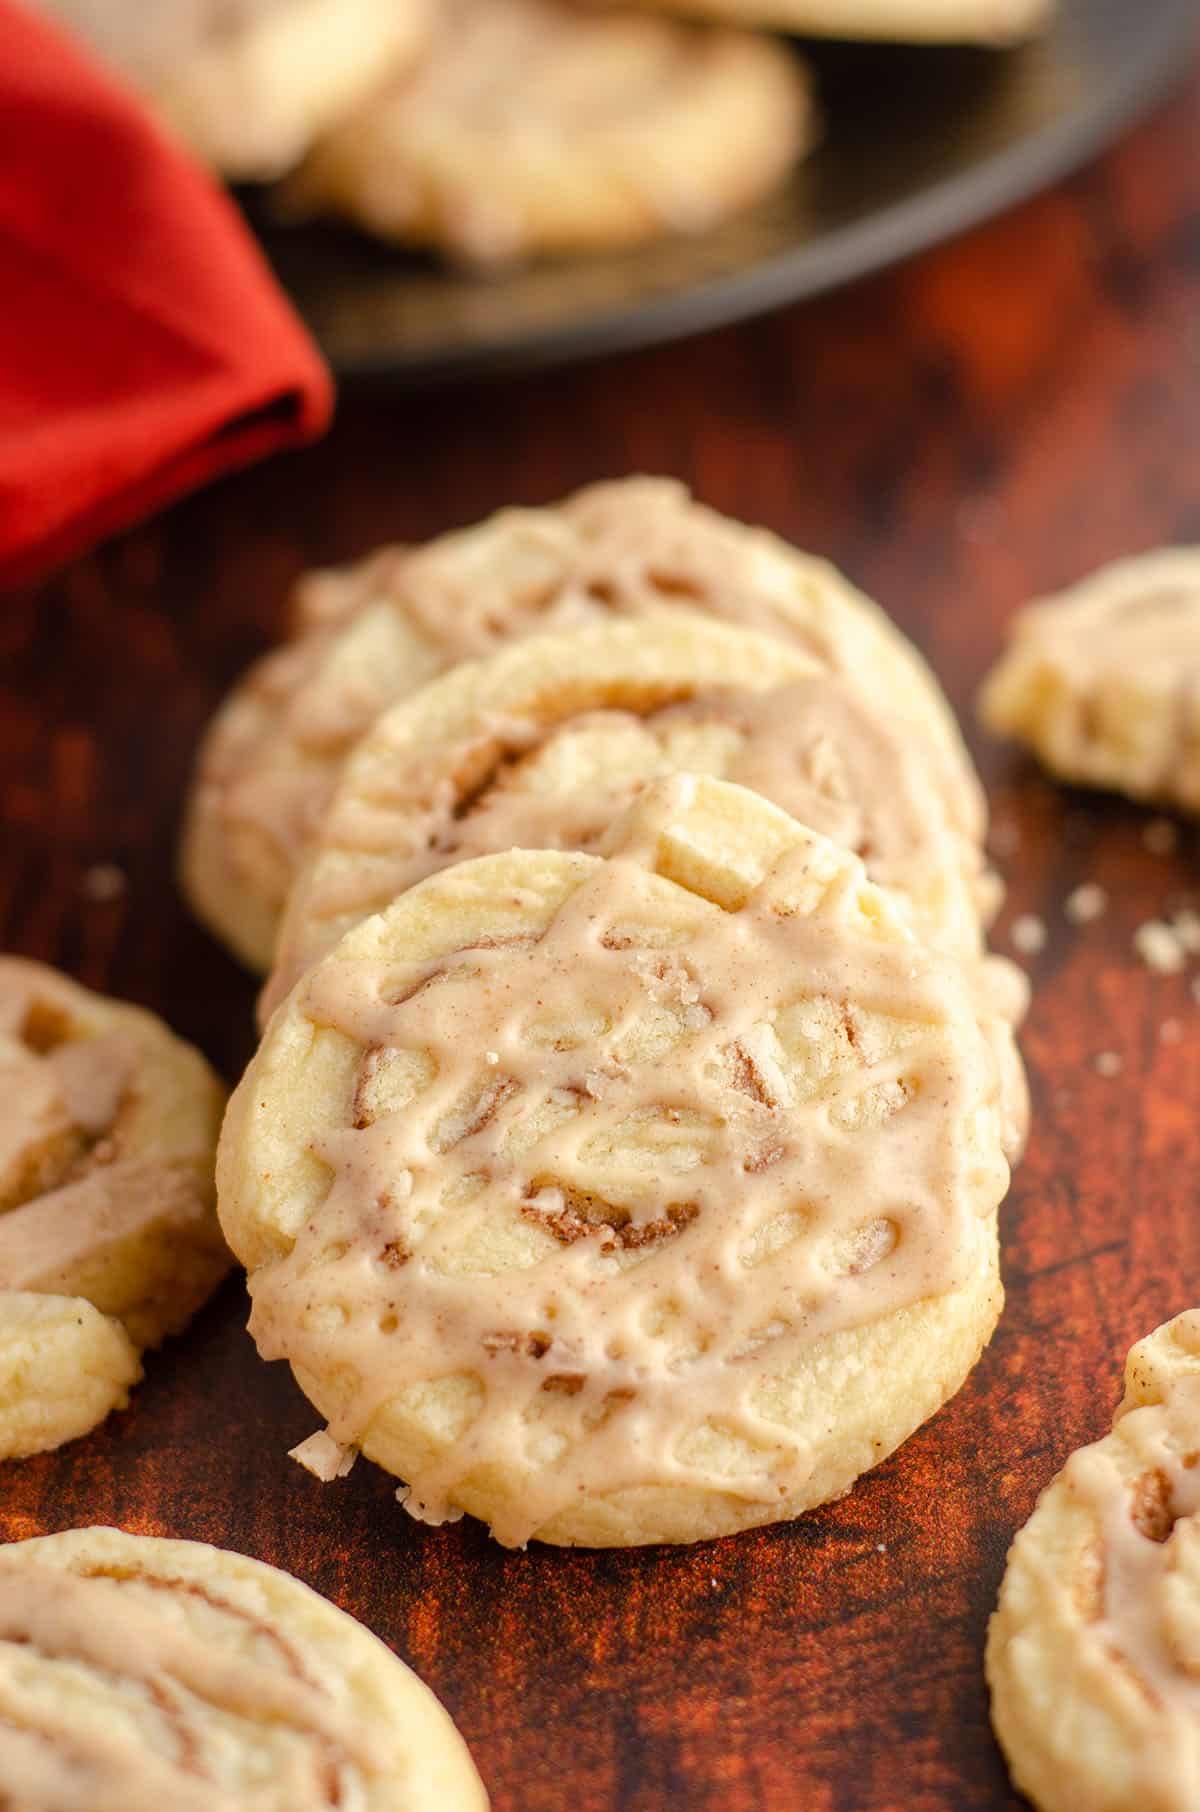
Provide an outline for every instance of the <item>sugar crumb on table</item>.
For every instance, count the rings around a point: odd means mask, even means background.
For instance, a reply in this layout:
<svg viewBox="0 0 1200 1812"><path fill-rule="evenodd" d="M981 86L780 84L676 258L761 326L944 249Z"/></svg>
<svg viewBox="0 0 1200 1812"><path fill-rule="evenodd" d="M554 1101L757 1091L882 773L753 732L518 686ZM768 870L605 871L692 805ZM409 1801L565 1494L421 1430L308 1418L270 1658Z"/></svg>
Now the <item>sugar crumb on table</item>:
<svg viewBox="0 0 1200 1812"><path fill-rule="evenodd" d="M1064 903L1064 914L1070 922L1079 925L1092 923L1102 917L1108 907L1108 895L1105 889L1095 883L1081 883L1067 897Z"/></svg>
<svg viewBox="0 0 1200 1812"><path fill-rule="evenodd" d="M1027 955L1036 955L1044 949L1047 941L1047 931L1045 923L1039 916L1026 913L1018 916L1013 922L1010 933L1012 945L1019 953Z"/></svg>
<svg viewBox="0 0 1200 1812"><path fill-rule="evenodd" d="M1161 920L1148 920L1138 927L1133 936L1134 948L1139 959L1148 969L1161 974L1179 973L1186 965L1187 953L1173 926Z"/></svg>

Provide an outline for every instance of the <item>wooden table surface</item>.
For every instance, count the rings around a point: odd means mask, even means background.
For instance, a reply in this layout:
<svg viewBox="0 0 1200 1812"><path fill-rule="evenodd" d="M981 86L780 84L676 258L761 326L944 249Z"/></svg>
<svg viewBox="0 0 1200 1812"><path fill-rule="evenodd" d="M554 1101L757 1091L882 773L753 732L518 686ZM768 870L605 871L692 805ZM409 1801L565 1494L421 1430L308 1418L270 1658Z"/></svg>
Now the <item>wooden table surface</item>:
<svg viewBox="0 0 1200 1812"><path fill-rule="evenodd" d="M1133 958L1134 927L1199 884L1193 830L1166 856L1144 845L1145 814L1118 801L1057 790L1021 758L975 737L970 701L1015 606L1120 552L1200 535L1200 78L1115 152L1075 181L938 254L826 301L673 348L487 390L426 398L348 397L325 444L220 485L0 611L0 904L4 944L160 1010L234 1078L251 1049L251 982L190 919L171 882L182 790L199 730L242 664L272 638L291 576L391 538L422 538L510 501L545 502L586 480L645 469L683 475L706 501L830 556L887 605L931 656L978 746L1011 889L998 944L1018 911L1042 914L1049 928L1024 1041L1036 1105L1032 1142L1001 1217L1009 1304L993 1343L960 1396L846 1499L796 1522L688 1550L503 1552L472 1523L431 1531L404 1518L388 1479L363 1462L345 1482L322 1488L285 1457L317 1420L281 1366L263 1366L244 1332L245 1292L231 1281L188 1334L151 1359L132 1406L83 1442L0 1471L0 1532L11 1539L92 1521L220 1542L288 1568L361 1618L421 1671L457 1717L501 1812L986 1812L1016 1805L989 1733L980 1651L1009 1539L1069 1450L1106 1428L1129 1343L1199 1297L1200 1011L1186 977L1153 976ZM1085 879L1110 890L1110 912L1086 929L1064 921L1063 897ZM91 898L87 870L113 862L128 879L121 898ZM1097 1073L1099 1051L1121 1057L1118 1077Z"/></svg>

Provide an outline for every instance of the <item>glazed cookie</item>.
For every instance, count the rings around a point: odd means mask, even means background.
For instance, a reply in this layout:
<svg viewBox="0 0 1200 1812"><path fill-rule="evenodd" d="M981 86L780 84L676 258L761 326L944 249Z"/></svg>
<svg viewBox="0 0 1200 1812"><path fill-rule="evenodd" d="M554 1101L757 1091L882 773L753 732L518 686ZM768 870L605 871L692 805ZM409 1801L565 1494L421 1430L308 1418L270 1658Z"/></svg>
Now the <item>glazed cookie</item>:
<svg viewBox="0 0 1200 1812"><path fill-rule="evenodd" d="M283 200L288 208L341 214L382 238L423 245L475 265L495 265L533 254L575 252L707 228L773 189L808 146L813 130L807 72L784 46L748 33L611 12L591 13L560 0L443 0L433 44L418 68L390 82L320 142L287 187Z"/></svg>
<svg viewBox="0 0 1200 1812"><path fill-rule="evenodd" d="M281 1007L229 1108L217 1166L221 1223L250 1274L253 1333L264 1358L285 1358L330 1428L297 1453L329 1478L359 1449L406 1481L400 1500L423 1521L477 1514L501 1541L609 1545L700 1539L791 1516L845 1490L956 1391L990 1334L1000 1306L995 1211L1008 1183L997 1069L960 966L925 949L896 901L868 881L860 861L739 786L681 775L648 787L605 856L520 850L465 862L429 878L353 930Z"/></svg>
<svg viewBox="0 0 1200 1812"><path fill-rule="evenodd" d="M7 1544L0 1553L0 1803L20 1812L286 1812L486 1812L487 1797L461 1737L430 1690L365 1627L292 1577L260 1562L200 1543L141 1537L99 1527Z"/></svg>
<svg viewBox="0 0 1200 1812"><path fill-rule="evenodd" d="M214 1213L213 1158L225 1094L204 1060L148 1012L100 997L38 963L4 956L0 968L0 1459L43 1451L85 1432L126 1401L129 1387L140 1375L138 1352L184 1327L230 1266Z"/></svg>
<svg viewBox="0 0 1200 1812"><path fill-rule="evenodd" d="M899 890L934 943L962 956L979 956L983 856L972 834L974 795L937 743L798 651L679 610L652 621L612 623L570 634L531 637L486 661L463 664L380 717L352 753L290 896L262 1008L268 1013L303 971L356 923L422 877L459 859L513 848L590 850L648 780L682 769L729 778L756 790L798 819L861 854L874 878Z"/></svg>
<svg viewBox="0 0 1200 1812"><path fill-rule="evenodd" d="M981 716L990 730L1025 741L1052 771L1068 781L1107 788L1200 813L1200 550L1172 548L1111 565L1062 595L1025 608L1016 619L1008 650L988 679L981 698Z"/></svg>
<svg viewBox="0 0 1200 1812"><path fill-rule="evenodd" d="M1124 1396L1109 1436L1074 1454L1046 1491L1013 1546L988 1642L987 1667L995 1728L1019 1787L1045 1812L1196 1812L1200 1804L1200 1311L1191 1311L1160 1327L1128 1354Z"/></svg>
<svg viewBox="0 0 1200 1812"><path fill-rule="evenodd" d="M1055 0L637 0L639 6L661 7L672 12L730 22L737 25L774 28L796 33L854 39L924 42L1009 44L1030 36L1044 27L1054 11Z"/></svg>
<svg viewBox="0 0 1200 1812"><path fill-rule="evenodd" d="M857 681L939 742L970 805L972 834L983 840L984 802L952 714L930 670L887 617L825 562L800 553L768 532L745 527L693 502L684 487L670 480L637 478L586 488L555 508L510 510L414 551L385 550L355 568L312 576L298 591L296 639L253 666L214 720L200 753L187 816L181 864L183 886L197 914L253 968L269 969L283 905L297 865L350 747L384 709L457 661L487 656L528 632L579 628L617 616L644 617L681 604L794 643L822 665Z"/></svg>
<svg viewBox="0 0 1200 1812"><path fill-rule="evenodd" d="M75 32L138 89L157 116L201 158L233 181L268 180L294 167L317 137L351 111L383 76L407 64L427 40L433 12L431 0L177 0L152 6L109 0L38 0L39 5Z"/></svg>

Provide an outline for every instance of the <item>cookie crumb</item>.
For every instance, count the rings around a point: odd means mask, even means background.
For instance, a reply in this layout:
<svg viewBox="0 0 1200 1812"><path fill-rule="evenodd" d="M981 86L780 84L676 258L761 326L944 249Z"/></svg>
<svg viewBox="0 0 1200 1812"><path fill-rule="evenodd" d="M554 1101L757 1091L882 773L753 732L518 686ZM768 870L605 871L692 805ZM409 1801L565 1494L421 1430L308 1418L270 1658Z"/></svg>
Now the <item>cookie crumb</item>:
<svg viewBox="0 0 1200 1812"><path fill-rule="evenodd" d="M1070 922L1079 925L1089 924L1099 919L1107 909L1108 901L1107 891L1095 883L1083 883L1069 894L1064 903L1064 914Z"/></svg>
<svg viewBox="0 0 1200 1812"><path fill-rule="evenodd" d="M1120 1073L1123 1067L1123 1060L1118 1053L1111 1051L1103 1051L1095 1056L1093 1061L1094 1067L1099 1074L1107 1078L1114 1077Z"/></svg>
<svg viewBox="0 0 1200 1812"><path fill-rule="evenodd" d="M1148 969L1161 974L1178 973L1185 967L1186 952L1172 926L1162 921L1150 920L1142 924L1134 934L1133 945L1140 960Z"/></svg>
<svg viewBox="0 0 1200 1812"><path fill-rule="evenodd" d="M1142 839L1145 846L1152 854L1163 856L1172 854L1178 846L1179 834L1177 825L1168 818L1158 817L1149 821L1143 828Z"/></svg>
<svg viewBox="0 0 1200 1812"><path fill-rule="evenodd" d="M417 1499L408 1486L402 1484L394 1493L396 1502L402 1506L413 1519L431 1527L439 1527L461 1521L465 1513L461 1508L447 1506L444 1510L427 1505L423 1500Z"/></svg>
<svg viewBox="0 0 1200 1812"><path fill-rule="evenodd" d="M123 870L113 863L94 864L86 870L82 878L82 891L89 901L99 904L112 902L121 897L127 890L127 878Z"/></svg>
<svg viewBox="0 0 1200 1812"><path fill-rule="evenodd" d="M887 1544L883 1542L876 1543L876 1551L882 1554L887 1552Z"/></svg>
<svg viewBox="0 0 1200 1812"><path fill-rule="evenodd" d="M1022 914L1015 919L1012 925L1010 934L1013 947L1022 954L1035 955L1043 950L1047 941L1047 931L1044 921L1035 914Z"/></svg>
<svg viewBox="0 0 1200 1812"><path fill-rule="evenodd" d="M494 1066L498 1065L500 1060L499 1053L489 1049L484 1052L485 1060L489 1066Z"/></svg>
<svg viewBox="0 0 1200 1812"><path fill-rule="evenodd" d="M1171 1018L1163 1021L1159 1028L1159 1037L1161 1042L1168 1044L1173 1044L1181 1041L1183 1034L1183 1025L1178 1019Z"/></svg>
<svg viewBox="0 0 1200 1812"><path fill-rule="evenodd" d="M355 1464L357 1449L340 1444L325 1430L319 1430L291 1450L288 1455L321 1481L327 1483L347 1475Z"/></svg>

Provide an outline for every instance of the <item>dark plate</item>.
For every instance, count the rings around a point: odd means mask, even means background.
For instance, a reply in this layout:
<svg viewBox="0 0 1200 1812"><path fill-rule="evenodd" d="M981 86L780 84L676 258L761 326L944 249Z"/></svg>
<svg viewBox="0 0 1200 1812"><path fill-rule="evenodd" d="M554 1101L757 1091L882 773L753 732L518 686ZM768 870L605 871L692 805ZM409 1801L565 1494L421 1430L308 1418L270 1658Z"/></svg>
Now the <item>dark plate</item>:
<svg viewBox="0 0 1200 1812"><path fill-rule="evenodd" d="M1058 22L1042 40L1014 51L831 45L805 46L816 70L826 127L822 145L778 195L717 230L617 254L536 265L492 278L471 277L389 250L352 233L325 227L280 228L257 218L270 258L340 377L374 376L415 384L538 365L680 336L814 295L942 240L1044 186L1094 153L1149 103L1190 50L1200 13L1195 0L1062 0Z"/></svg>

